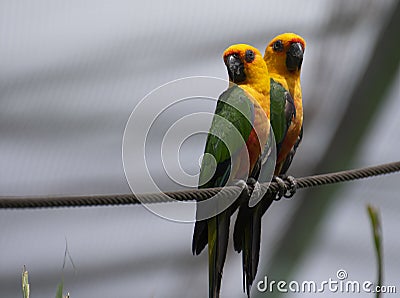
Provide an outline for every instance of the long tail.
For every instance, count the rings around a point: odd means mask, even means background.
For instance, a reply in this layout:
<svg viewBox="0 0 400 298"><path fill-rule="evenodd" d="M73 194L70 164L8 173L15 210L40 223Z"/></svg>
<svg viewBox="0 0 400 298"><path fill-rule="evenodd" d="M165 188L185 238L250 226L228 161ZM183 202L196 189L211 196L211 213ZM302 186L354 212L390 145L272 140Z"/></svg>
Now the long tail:
<svg viewBox="0 0 400 298"><path fill-rule="evenodd" d="M243 290L246 291L248 297L250 297L250 290L256 276L259 262L259 257L261 238L261 220L262 216L271 204L273 200L270 200L266 198L254 207L251 208L244 204L240 207L234 229L234 248L238 253L242 252L243 285Z"/></svg>
<svg viewBox="0 0 400 298"><path fill-rule="evenodd" d="M192 242L192 251L193 255L199 255L208 243L208 225L207 220L198 220L200 221L196 221L194 229L193 237Z"/></svg>
<svg viewBox="0 0 400 298"><path fill-rule="evenodd" d="M220 293L222 274L224 265L226 257L229 234L230 216L229 211L227 210L220 214L208 220L208 241L209 263L209 298L218 298Z"/></svg>

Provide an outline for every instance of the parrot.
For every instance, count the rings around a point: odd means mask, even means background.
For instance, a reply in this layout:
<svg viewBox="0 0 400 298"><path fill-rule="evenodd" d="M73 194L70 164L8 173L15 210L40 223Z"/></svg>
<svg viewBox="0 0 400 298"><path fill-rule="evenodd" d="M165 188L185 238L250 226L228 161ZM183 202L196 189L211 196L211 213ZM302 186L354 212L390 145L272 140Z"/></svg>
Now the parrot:
<svg viewBox="0 0 400 298"><path fill-rule="evenodd" d="M303 118L302 95L300 80L300 75L305 47L305 40L299 35L292 33L284 33L273 38L265 49L264 59L267 65L270 82L270 119L275 138L277 153L277 158L274 173L274 179L278 180L280 176L285 175L292 161L303 135ZM253 207L244 204L240 206L234 229L234 248L238 253L242 252L243 282L243 288L250 298L250 290L257 274L261 237L261 218L275 199L275 194L264 198Z"/></svg>
<svg viewBox="0 0 400 298"><path fill-rule="evenodd" d="M302 92L300 80L300 75L306 44L304 39L299 35L292 33L285 33L275 37L269 44L265 51L264 59L270 70L269 72L271 89L273 89L274 95L271 100L271 109L273 114L271 117L271 124L273 128L277 145L278 153L275 171L275 175L285 175L290 166L294 156L303 136L303 115Z"/></svg>
<svg viewBox="0 0 400 298"><path fill-rule="evenodd" d="M270 109L269 93L270 87L267 67L262 55L258 49L246 44L236 44L227 48L223 54L223 59L226 66L229 78L229 87L219 96L210 129L207 138L199 176L199 188L222 187L226 185L234 185L241 181L246 184L245 179L252 177L257 179L264 154L268 148L267 140L271 126L269 121ZM235 200L231 205L210 218L198 218L201 212L199 202L197 203L196 218L192 243L192 253L198 256L208 244L209 272L209 298L219 298L223 269L226 257L229 236L230 216L239 208ZM225 125L220 119L225 119L235 127L240 134L241 140L236 140L232 130ZM229 150L226 141L231 144Z"/></svg>

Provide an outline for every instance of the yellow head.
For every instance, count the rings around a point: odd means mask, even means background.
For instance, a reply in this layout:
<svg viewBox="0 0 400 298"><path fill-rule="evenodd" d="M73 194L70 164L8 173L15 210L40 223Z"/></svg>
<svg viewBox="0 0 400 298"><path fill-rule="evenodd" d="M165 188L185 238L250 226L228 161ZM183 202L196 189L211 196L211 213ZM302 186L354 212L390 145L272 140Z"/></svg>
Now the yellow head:
<svg viewBox="0 0 400 298"><path fill-rule="evenodd" d="M283 75L292 75L299 76L300 74L303 58L304 53L306 45L305 40L300 36L296 34L292 33L284 33L273 38L265 50L264 59L268 67L269 73L277 73Z"/></svg>
<svg viewBox="0 0 400 298"><path fill-rule="evenodd" d="M247 44L237 44L229 47L224 51L223 57L225 65L226 65L230 81L239 85L246 84L254 86L267 86L268 78L268 72L266 64L259 50Z"/></svg>

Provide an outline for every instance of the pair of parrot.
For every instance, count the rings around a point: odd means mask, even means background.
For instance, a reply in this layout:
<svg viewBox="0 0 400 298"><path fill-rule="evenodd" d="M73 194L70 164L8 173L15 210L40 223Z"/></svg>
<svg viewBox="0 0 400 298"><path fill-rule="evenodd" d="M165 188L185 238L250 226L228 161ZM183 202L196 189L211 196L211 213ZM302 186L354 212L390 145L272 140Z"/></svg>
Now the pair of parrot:
<svg viewBox="0 0 400 298"><path fill-rule="evenodd" d="M303 133L303 119L302 96L300 81L300 73L306 44L302 37L293 33L284 33L273 38L266 48L264 56L254 47L244 44L232 45L224 51L223 58L228 72L230 83L228 89L220 95L207 139L204 154L212 158L203 158L200 173L199 188L219 187L232 184L245 178L252 189L256 189L258 179L270 145L268 139L271 125L274 132L277 156L274 172L275 178L284 175L287 171L301 141ZM234 228L234 248L238 253L242 252L243 287L249 298L251 288L256 276L259 258L261 235L261 218L273 201L275 197L266 197L251 208L246 200L237 200L226 209L207 219L197 219L193 233L192 252L197 256L208 244L209 264L209 298L219 298L223 268L226 256L229 235L230 217L239 208ZM242 142L233 139L232 129L239 132ZM220 118L232 124L230 128L221 124ZM199 214L199 204L196 212ZM229 146L225 143L229 140ZM247 192L249 198L251 193Z"/></svg>

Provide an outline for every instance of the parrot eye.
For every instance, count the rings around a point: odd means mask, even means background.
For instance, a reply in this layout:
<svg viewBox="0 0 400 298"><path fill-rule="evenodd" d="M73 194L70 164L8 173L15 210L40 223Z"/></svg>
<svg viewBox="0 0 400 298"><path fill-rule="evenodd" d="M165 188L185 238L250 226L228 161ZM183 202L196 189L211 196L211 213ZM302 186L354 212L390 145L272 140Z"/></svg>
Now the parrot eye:
<svg viewBox="0 0 400 298"><path fill-rule="evenodd" d="M251 63L255 58L255 53L251 50L246 50L245 54L245 58L246 62Z"/></svg>
<svg viewBox="0 0 400 298"><path fill-rule="evenodd" d="M277 52L282 52L284 48L283 45L283 44L281 40L276 41L273 45L273 50Z"/></svg>

